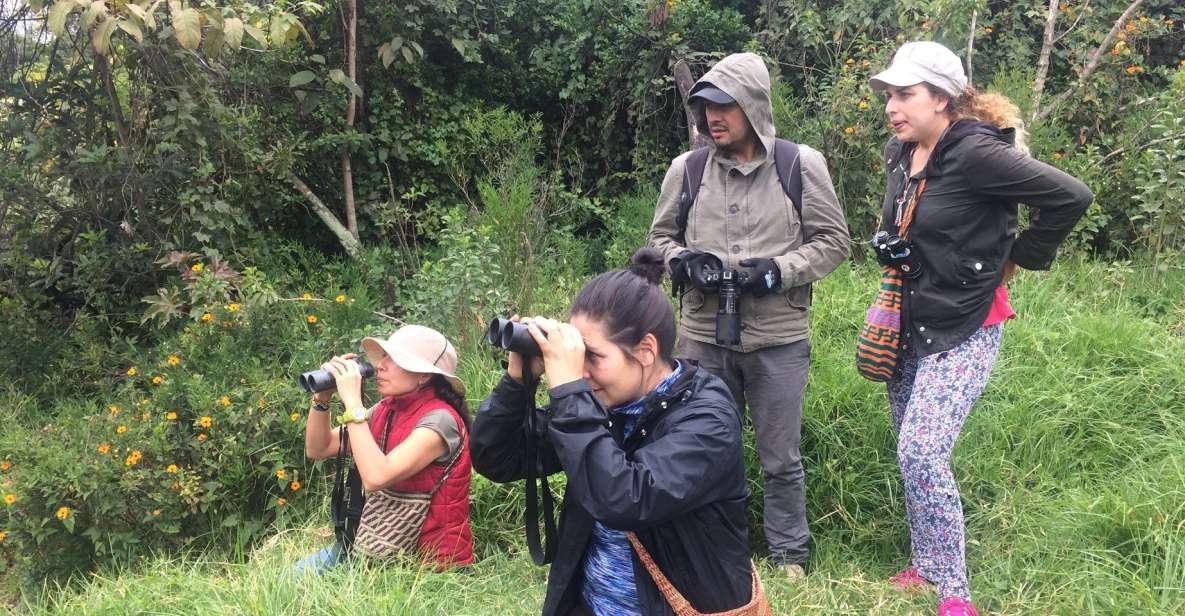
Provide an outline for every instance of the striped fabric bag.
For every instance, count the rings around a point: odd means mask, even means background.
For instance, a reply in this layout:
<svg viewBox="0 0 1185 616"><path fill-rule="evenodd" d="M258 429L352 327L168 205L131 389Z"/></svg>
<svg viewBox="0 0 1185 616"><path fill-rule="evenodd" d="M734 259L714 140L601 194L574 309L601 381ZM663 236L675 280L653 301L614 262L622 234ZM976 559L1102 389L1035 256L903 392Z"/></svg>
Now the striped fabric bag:
<svg viewBox="0 0 1185 616"><path fill-rule="evenodd" d="M883 266L877 296L868 310L857 341L856 362L857 369L862 376L873 381L880 382L888 381L895 371L898 361L901 331L902 279L899 271L889 266Z"/></svg>
<svg viewBox="0 0 1185 616"><path fill-rule="evenodd" d="M893 376L899 362L902 312L902 276L899 270L890 266L882 266L882 272L876 297L869 309L857 340L856 362L857 370L863 377L876 382L886 382ZM904 240L908 239L908 230L911 225L918 205L926 186L926 179L922 178L916 185L916 189L911 192L909 181L897 203L899 216L898 223L898 234Z"/></svg>

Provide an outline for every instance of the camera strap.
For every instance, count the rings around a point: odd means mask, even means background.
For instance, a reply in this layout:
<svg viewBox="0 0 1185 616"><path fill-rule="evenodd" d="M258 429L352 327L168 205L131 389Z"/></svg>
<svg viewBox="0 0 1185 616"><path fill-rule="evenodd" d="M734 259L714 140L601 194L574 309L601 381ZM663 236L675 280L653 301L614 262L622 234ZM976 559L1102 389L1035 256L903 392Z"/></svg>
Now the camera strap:
<svg viewBox="0 0 1185 616"><path fill-rule="evenodd" d="M553 498L545 472L540 472L541 466L539 453L536 411L534 407L535 394L539 381L538 377L531 372L529 357L523 361L523 380L526 387L526 423L525 456L526 460L525 505L525 530L528 550L533 562L540 566L551 563L554 559L556 548L556 527ZM541 541L539 527L539 504L540 496L542 500L543 516L543 536Z"/></svg>
<svg viewBox="0 0 1185 616"><path fill-rule="evenodd" d="M904 240L908 240L908 231L913 221L918 204L926 186L928 179L924 177L919 179L911 195L910 186L913 182L908 180L900 201L898 201L898 220L897 218L898 227L897 234ZM904 208L901 207L901 203L904 203Z"/></svg>
<svg viewBox="0 0 1185 616"><path fill-rule="evenodd" d="M349 443L347 431L343 428L339 432L339 450L335 460L335 477L331 500L331 516L336 540L348 554L352 546L359 524L365 499L363 494L361 478L357 466L350 462L346 471L345 454Z"/></svg>

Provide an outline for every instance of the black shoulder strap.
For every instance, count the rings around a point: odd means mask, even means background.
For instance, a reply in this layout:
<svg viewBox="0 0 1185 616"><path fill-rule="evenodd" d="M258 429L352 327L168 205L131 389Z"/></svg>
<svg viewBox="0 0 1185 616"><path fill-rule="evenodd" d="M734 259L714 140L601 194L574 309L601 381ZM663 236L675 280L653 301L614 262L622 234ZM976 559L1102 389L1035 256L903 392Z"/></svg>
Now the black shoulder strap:
<svg viewBox="0 0 1185 616"><path fill-rule="evenodd" d="M696 199L710 153L710 149L706 146L692 151L685 161L683 188L680 195L680 206L676 222L678 228L676 241L681 244L686 244L685 236L690 210Z"/></svg>
<svg viewBox="0 0 1185 616"><path fill-rule="evenodd" d="M802 196L803 190L800 156L800 148L796 143L782 139L775 139L775 164L779 180L782 185L784 192L791 200L798 216L803 239L805 242L805 225L802 224L803 216Z"/></svg>
<svg viewBox="0 0 1185 616"><path fill-rule="evenodd" d="M336 460L335 477L331 500L331 517L335 534L335 538L345 551L349 552L352 547L360 519L365 499L362 488L362 483L358 469L351 461L346 471L345 451L348 447L348 435L344 427L339 433L339 450Z"/></svg>
<svg viewBox="0 0 1185 616"><path fill-rule="evenodd" d="M796 143L782 139L775 139L775 147L774 156L776 171L784 192L791 200L800 221L800 229L805 236L805 230L802 224L802 198L803 188L799 147ZM692 151L691 155L685 160L684 183L680 196L680 207L676 222L678 229L676 239L680 244L685 244L686 240L685 236L691 207L694 205L710 153L708 146Z"/></svg>

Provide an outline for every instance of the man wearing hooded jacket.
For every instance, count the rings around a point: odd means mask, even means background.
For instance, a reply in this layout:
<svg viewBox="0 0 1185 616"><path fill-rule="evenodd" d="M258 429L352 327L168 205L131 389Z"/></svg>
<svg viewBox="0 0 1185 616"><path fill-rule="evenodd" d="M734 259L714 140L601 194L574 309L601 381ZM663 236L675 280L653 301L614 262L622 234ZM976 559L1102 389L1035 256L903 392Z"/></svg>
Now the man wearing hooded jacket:
<svg viewBox="0 0 1185 616"><path fill-rule="evenodd" d="M759 55L743 52L723 58L693 86L690 99L700 132L711 136L710 151L694 203L681 230L678 219L682 191L688 190L685 168L690 151L674 159L664 180L647 241L664 254L675 286L688 288L681 298L680 353L723 379L742 410L748 404L764 475L764 529L771 561L783 566L790 579L802 577L808 557L809 530L806 518L804 475L799 450L803 396L809 365L808 315L812 283L833 271L849 254L850 239L843 213L834 191L824 157L813 148L799 145L803 202L798 209L781 185L774 160L775 129L773 124L769 72ZM717 293L703 278L703 269L723 267L748 272L748 280L741 288L739 345L716 345Z"/></svg>

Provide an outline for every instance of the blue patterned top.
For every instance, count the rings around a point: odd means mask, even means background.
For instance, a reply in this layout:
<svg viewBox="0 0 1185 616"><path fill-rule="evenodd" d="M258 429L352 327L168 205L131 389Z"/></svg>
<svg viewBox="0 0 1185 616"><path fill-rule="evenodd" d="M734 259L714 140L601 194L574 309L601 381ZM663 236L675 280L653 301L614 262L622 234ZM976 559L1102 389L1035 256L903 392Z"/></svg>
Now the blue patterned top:
<svg viewBox="0 0 1185 616"><path fill-rule="evenodd" d="M635 616L641 613L631 556L632 547L624 533L604 526L597 521L583 560L584 576L582 594L584 601L596 616ZM649 394L631 403L610 409L612 418L623 422L624 434L627 439L633 432L645 408L644 402L648 396L666 394L683 371L683 365L676 360L674 371Z"/></svg>

